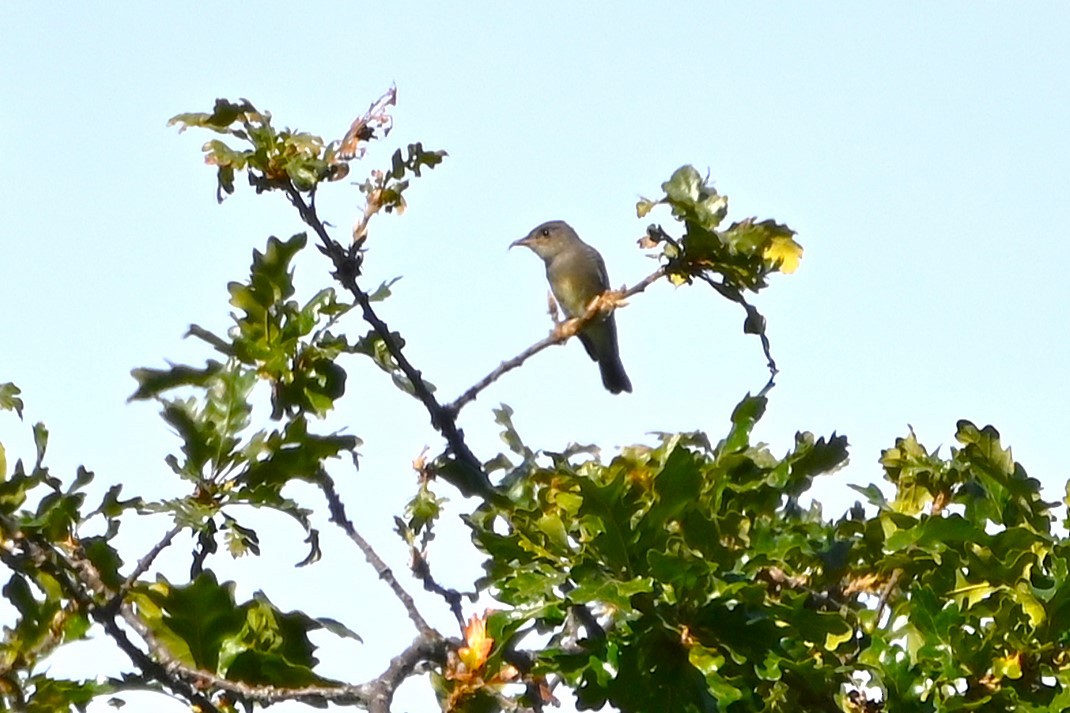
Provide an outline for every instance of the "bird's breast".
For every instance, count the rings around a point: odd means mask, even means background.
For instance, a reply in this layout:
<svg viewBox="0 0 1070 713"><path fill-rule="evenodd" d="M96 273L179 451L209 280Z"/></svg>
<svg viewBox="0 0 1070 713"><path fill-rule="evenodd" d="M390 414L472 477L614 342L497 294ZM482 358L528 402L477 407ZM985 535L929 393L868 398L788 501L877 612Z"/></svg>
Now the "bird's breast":
<svg viewBox="0 0 1070 713"><path fill-rule="evenodd" d="M555 298L567 316L571 318L582 315L592 299L602 292L597 275L586 274L582 271L563 269L556 270L548 269L548 279Z"/></svg>

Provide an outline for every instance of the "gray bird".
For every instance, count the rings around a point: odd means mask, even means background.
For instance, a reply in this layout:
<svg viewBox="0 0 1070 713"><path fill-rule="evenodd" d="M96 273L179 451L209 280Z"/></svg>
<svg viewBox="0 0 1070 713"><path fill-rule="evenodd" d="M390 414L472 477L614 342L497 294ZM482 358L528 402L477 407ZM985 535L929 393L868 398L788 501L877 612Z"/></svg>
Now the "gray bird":
<svg viewBox="0 0 1070 713"><path fill-rule="evenodd" d="M593 299L609 289L609 281L603 258L595 249L582 241L571 227L563 221L549 221L536 227L525 237L512 243L510 248L518 245L528 247L544 261L548 281L555 298L568 318L575 318L583 315ZM631 392L632 387L620 359L614 316L610 314L603 317L596 317L586 324L577 335L590 357L598 363L605 388L612 393Z"/></svg>

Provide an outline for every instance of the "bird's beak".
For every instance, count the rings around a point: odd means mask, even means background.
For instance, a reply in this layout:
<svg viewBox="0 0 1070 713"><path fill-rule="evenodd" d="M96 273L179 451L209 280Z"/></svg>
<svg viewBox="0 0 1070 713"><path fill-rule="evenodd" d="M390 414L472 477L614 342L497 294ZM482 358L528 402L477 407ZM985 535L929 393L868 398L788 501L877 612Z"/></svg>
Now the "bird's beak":
<svg viewBox="0 0 1070 713"><path fill-rule="evenodd" d="M509 249L512 249L513 247L520 246L529 247L529 240L530 236L525 236L525 237L517 240L510 244Z"/></svg>

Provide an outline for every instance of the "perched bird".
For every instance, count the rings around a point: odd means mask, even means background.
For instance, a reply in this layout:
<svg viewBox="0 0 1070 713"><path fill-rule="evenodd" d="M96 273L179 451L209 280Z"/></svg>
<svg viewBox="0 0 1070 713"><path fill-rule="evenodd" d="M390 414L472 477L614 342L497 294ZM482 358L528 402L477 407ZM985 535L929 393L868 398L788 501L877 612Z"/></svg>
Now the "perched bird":
<svg viewBox="0 0 1070 713"><path fill-rule="evenodd" d="M609 288L609 280L603 259L595 249L583 242L569 225L562 221L549 221L536 227L525 237L512 243L510 247L521 246L528 247L544 261L548 280L554 297L568 318L582 317L592 301ZM604 387L612 393L631 392L632 386L620 360L614 316L610 314L603 316L597 316L585 325L577 335L591 358L598 362Z"/></svg>

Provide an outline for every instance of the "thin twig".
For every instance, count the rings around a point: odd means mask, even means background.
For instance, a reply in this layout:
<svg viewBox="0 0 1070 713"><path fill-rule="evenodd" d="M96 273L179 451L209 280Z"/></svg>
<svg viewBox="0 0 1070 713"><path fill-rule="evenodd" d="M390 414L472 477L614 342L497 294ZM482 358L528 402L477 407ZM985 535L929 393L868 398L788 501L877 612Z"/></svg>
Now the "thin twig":
<svg viewBox="0 0 1070 713"><path fill-rule="evenodd" d="M318 482L328 502L331 520L340 526L347 535L358 547L381 579L386 582L396 597L402 604L421 635L431 639L442 638L440 634L429 625L419 612L412 597L400 584L390 568L377 554L368 542L358 533L346 514L344 506L334 487L333 481L325 472L321 472Z"/></svg>
<svg viewBox="0 0 1070 713"><path fill-rule="evenodd" d="M465 624L462 606L463 595L456 590L442 586L434 578L431 572L429 563L425 555L414 547L410 546L412 561L411 569L414 575L422 581L425 590L438 595L445 600L463 631Z"/></svg>
<svg viewBox="0 0 1070 713"><path fill-rule="evenodd" d="M779 371L771 354L771 345L765 331L766 324L764 318L757 309L746 300L738 289L723 282L718 282L705 273L698 273L697 276L708 284L716 291L724 297L741 305L746 312L747 316L744 327L744 332L756 334L760 338L770 375L769 387Z"/></svg>
<svg viewBox="0 0 1070 713"><path fill-rule="evenodd" d="M882 591L879 597L876 608L877 613L875 621L879 622L893 590L897 584L903 572L902 569L895 569Z"/></svg>
<svg viewBox="0 0 1070 713"><path fill-rule="evenodd" d="M157 556L167 547L182 530L181 526L175 525L165 534L163 538L139 560L135 568L125 580L105 608L110 609L117 607L122 598L148 569Z"/></svg>
<svg viewBox="0 0 1070 713"><path fill-rule="evenodd" d="M551 346L562 343L575 334L588 322L604 312L602 305L594 301L583 315L564 322L557 327L545 338L528 347L516 356L503 362L497 367L445 407L451 413L455 415L466 405L472 401L485 389L506 373L520 366L529 358ZM632 287L612 294L616 300L622 300L643 291L654 282L664 276L665 272L664 268L660 268Z"/></svg>

